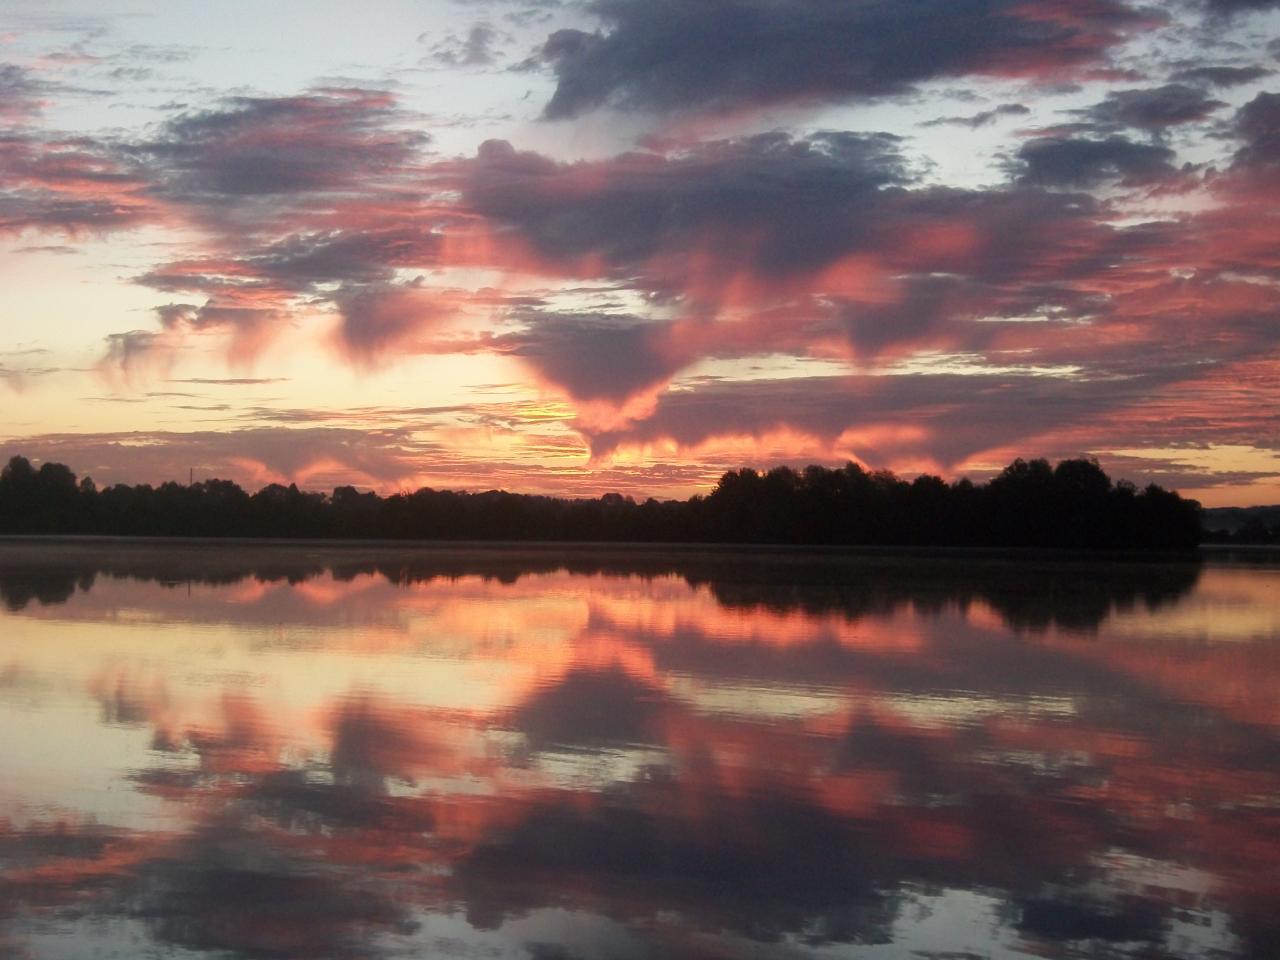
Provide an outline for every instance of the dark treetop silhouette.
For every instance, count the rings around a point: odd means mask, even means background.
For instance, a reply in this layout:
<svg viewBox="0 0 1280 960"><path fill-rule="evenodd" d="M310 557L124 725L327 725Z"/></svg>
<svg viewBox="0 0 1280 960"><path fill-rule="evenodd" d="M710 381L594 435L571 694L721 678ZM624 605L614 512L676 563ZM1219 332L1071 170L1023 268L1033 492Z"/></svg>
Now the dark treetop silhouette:
<svg viewBox="0 0 1280 960"><path fill-rule="evenodd" d="M1201 536L1200 504L1153 484L1141 490L1123 480L1114 484L1094 460L1069 459L1052 466L1044 459L1015 460L990 482L978 485L963 479L950 484L927 474L908 482L887 471L868 472L852 462L839 469L777 467L763 474L749 468L726 472L710 494L683 501L635 501L612 492L597 499L572 500L494 491L473 494L427 489L381 497L344 485L329 495L272 484L251 495L229 480L98 488L60 463L45 463L37 469L17 455L0 471L0 533L139 535L146 536L697 542L798 544L1109 548L1183 548L1196 546Z"/></svg>

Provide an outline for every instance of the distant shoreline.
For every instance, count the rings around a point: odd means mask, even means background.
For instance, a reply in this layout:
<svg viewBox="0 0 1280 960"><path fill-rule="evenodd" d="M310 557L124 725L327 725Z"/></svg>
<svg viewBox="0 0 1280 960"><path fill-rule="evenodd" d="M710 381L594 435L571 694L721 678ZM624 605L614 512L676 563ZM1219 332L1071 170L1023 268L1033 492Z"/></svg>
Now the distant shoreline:
<svg viewBox="0 0 1280 960"><path fill-rule="evenodd" d="M94 535L82 534L0 534L0 546L154 547L220 548L239 547L257 551L274 549L349 552L364 550L413 553L454 551L496 553L535 553L578 552L626 554L725 554L740 557L794 556L817 555L831 558L873 556L966 557L984 559L1139 560L1192 560L1203 554L1224 554L1242 550L1252 553L1274 552L1280 557L1280 548L1269 545L1204 544L1187 548L1096 548L848 544L822 544L553 540L457 540L441 539L171 536Z"/></svg>
<svg viewBox="0 0 1280 960"><path fill-rule="evenodd" d="M738 551L814 546L831 551L870 547L968 551L1039 550L1175 551L1193 549L1203 538L1200 504L1153 484L1140 489L1124 480L1113 482L1094 460L1015 460L996 477L978 486L963 478L951 483L927 474L908 481L888 471L869 472L852 461L839 469L776 467L763 474L749 468L727 471L709 493L680 501L636 500L612 492L595 499L568 499L494 491L471 493L426 488L383 496L346 486L327 493L271 484L252 494L225 480L102 488L63 465L46 461L38 467L16 455L0 471L0 533L19 535L221 538L311 541L489 543L610 543L636 550L638 544L719 545Z"/></svg>

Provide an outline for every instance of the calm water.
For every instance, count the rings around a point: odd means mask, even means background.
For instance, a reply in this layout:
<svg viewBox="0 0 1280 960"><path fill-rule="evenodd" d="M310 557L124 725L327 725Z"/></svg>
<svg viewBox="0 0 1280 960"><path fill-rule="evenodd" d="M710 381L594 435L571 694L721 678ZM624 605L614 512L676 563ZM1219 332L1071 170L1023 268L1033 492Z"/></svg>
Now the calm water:
<svg viewBox="0 0 1280 960"><path fill-rule="evenodd" d="M1273 563L1123 564L878 555L849 560L653 552L276 547L30 546L0 543L0 956L42 958L745 958L1276 957L1280 936L1280 567Z"/></svg>

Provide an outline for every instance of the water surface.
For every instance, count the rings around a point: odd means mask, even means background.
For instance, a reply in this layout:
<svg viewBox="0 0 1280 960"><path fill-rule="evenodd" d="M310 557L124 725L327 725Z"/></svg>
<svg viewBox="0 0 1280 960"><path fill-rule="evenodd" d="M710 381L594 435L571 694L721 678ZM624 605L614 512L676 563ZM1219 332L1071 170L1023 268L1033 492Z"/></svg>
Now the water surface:
<svg viewBox="0 0 1280 960"><path fill-rule="evenodd" d="M1272 957L1280 932L1280 565L1264 562L1123 562L983 556L720 554L697 551L0 543L0 955L36 958L757 958Z"/></svg>

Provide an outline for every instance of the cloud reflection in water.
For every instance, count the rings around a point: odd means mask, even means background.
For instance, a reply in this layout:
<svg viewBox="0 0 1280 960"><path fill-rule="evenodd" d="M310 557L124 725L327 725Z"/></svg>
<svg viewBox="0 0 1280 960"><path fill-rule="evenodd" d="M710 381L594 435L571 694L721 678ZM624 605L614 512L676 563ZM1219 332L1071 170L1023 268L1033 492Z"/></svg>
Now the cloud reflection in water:
<svg viewBox="0 0 1280 960"><path fill-rule="evenodd" d="M74 545L43 547L1 546L0 709L12 734L0 756L0 945L19 956L104 955L279 957L476 956L530 957L857 956L1255 956L1279 934L1280 714L1264 694L1278 683L1275 566L946 558L540 550ZM1213 615L1214 632L1196 636L1195 617Z"/></svg>

